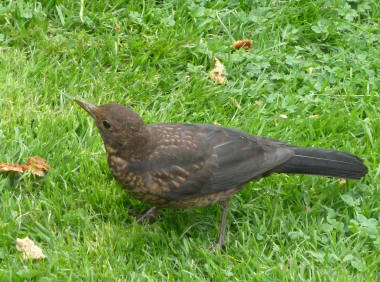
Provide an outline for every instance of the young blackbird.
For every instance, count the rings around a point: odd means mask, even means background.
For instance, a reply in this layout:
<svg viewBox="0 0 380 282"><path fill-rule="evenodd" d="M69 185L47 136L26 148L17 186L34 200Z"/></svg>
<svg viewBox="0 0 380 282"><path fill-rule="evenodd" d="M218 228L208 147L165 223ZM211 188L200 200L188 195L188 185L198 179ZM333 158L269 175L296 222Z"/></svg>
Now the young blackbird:
<svg viewBox="0 0 380 282"><path fill-rule="evenodd" d="M292 146L283 142L253 135L234 129L212 125L170 123L164 124L145 124L141 117L129 108L118 104L92 105L79 100L74 100L93 117L103 139L108 156L109 167L120 184L137 199L155 206L146 213L145 217L152 215L156 208L177 208L200 207L220 202L222 209L222 215L217 246L221 248L224 244L226 219L230 197L244 188L247 183L275 173L295 173L319 175L360 180L368 171L361 159L349 153L333 150Z"/></svg>

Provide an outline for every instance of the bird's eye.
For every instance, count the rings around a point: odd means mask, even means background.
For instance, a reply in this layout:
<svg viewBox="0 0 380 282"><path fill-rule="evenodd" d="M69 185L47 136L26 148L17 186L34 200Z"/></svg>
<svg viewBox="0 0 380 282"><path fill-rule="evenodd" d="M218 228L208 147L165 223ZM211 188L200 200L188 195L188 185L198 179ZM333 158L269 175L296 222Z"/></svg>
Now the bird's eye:
<svg viewBox="0 0 380 282"><path fill-rule="evenodd" d="M104 128L109 129L111 128L111 125L109 121L105 120L104 119L103 124Z"/></svg>

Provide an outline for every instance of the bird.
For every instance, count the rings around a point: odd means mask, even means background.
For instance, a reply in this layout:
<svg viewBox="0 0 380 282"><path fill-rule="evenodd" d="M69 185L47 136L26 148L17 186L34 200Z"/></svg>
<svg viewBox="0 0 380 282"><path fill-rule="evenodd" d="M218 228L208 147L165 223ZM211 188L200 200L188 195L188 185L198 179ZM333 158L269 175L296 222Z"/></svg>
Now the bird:
<svg viewBox="0 0 380 282"><path fill-rule="evenodd" d="M244 188L248 183L270 175L274 173L305 174L360 180L369 171L360 158L352 154L335 150L291 145L281 141L249 134L240 130L211 124L166 123L146 124L140 116L130 108L119 104L95 105L76 99L74 101L86 111L94 120L104 143L109 167L115 178L126 191L139 200L153 206L139 219L146 219L155 215L160 208L196 208L218 203L221 207L221 217L218 240L215 247L222 249L225 244L226 224L230 198Z"/></svg>

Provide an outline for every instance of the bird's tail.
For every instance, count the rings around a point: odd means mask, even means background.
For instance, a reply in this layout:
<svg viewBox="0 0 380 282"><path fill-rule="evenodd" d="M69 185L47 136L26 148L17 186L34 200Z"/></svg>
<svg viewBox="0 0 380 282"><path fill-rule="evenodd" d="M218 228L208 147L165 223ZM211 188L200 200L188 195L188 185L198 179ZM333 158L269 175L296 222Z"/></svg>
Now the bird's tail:
<svg viewBox="0 0 380 282"><path fill-rule="evenodd" d="M290 147L296 152L289 160L272 170L272 172L283 173L293 173L308 174L328 176L351 179L359 179L365 175L368 171L367 167L363 164L363 160L351 154L340 151L315 148L297 147Z"/></svg>

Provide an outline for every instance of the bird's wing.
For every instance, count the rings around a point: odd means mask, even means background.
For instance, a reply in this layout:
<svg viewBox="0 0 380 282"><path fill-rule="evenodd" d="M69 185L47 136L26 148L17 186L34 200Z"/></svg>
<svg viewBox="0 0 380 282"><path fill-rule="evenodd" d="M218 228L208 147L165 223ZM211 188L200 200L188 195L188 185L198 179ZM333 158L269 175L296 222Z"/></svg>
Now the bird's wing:
<svg viewBox="0 0 380 282"><path fill-rule="evenodd" d="M205 128L209 128L202 135L206 142L212 145L214 151L217 156L217 167L214 171L214 175L208 184L207 190L202 193L213 193L219 191L227 190L233 187L240 186L254 179L258 179L275 167L285 162L294 155L294 151L284 143L279 141L255 136L233 129L206 125Z"/></svg>
<svg viewBox="0 0 380 282"><path fill-rule="evenodd" d="M178 200L206 195L238 187L255 178L259 178L265 173L289 159L292 155L293 151L284 146L280 142L253 136L237 130L209 125L165 124L152 127L155 132L157 146L150 156L143 165L149 176L145 178L149 187L156 187L160 195L171 200Z"/></svg>

